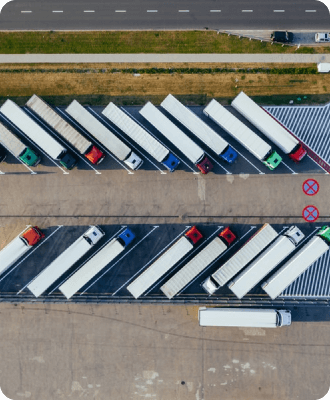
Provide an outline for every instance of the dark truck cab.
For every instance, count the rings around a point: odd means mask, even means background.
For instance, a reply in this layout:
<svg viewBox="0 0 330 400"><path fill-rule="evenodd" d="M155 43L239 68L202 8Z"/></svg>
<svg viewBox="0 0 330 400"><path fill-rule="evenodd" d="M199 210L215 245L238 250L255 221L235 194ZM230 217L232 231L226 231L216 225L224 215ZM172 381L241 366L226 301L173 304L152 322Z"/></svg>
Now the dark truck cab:
<svg viewBox="0 0 330 400"><path fill-rule="evenodd" d="M293 34L292 32L284 31L275 31L271 33L271 40L274 42L287 43L291 43L293 40Z"/></svg>

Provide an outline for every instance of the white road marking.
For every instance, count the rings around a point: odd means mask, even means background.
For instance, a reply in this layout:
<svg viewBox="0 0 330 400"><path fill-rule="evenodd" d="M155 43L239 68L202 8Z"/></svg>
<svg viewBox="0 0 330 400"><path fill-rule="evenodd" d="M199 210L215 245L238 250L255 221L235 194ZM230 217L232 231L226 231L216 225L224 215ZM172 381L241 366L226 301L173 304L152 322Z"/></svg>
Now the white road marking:
<svg viewBox="0 0 330 400"><path fill-rule="evenodd" d="M281 163L290 170L293 174L297 174L295 171L290 168L287 164L283 162L283 161L282 159Z"/></svg>
<svg viewBox="0 0 330 400"><path fill-rule="evenodd" d="M160 255L164 253L164 249L165 250L175 241L187 231L191 226L186 226L185 230L182 232L177 236L165 247L150 260L149 260L147 264L146 264L138 271L123 284L120 288L115 291L112 295L113 296L125 286L138 274L142 271L147 269L151 264L152 261Z"/></svg>
<svg viewBox="0 0 330 400"><path fill-rule="evenodd" d="M77 268L66 278L62 281L50 292L47 294L49 295L52 293L60 286L66 281L79 269L84 265L95 255L111 241L112 239L120 234L122 230L126 228L128 226L122 226L120 230L116 233L109 239L96 251L82 264Z"/></svg>
<svg viewBox="0 0 330 400"><path fill-rule="evenodd" d="M84 10L84 13L93 13L96 11L94 10Z"/></svg>
<svg viewBox="0 0 330 400"><path fill-rule="evenodd" d="M191 10L179 10L177 11L183 13L187 13Z"/></svg>
<svg viewBox="0 0 330 400"><path fill-rule="evenodd" d="M142 127L152 136L157 140L166 148L176 157L180 160L180 162L184 163L194 174L199 174L199 172L194 171L194 169L189 166L186 162L179 157L178 157L176 153L175 153L167 146L157 137L150 131L137 120L134 116L130 115L132 119Z"/></svg>
<svg viewBox="0 0 330 400"><path fill-rule="evenodd" d="M210 10L210 12L221 12L221 10Z"/></svg>
<svg viewBox="0 0 330 400"><path fill-rule="evenodd" d="M281 13L286 11L284 10L273 10L273 12L281 12Z"/></svg>
<svg viewBox="0 0 330 400"><path fill-rule="evenodd" d="M39 246L29 253L27 257L24 258L21 262L22 262L31 254L41 245L45 242L54 234L62 227L64 226L62 225L58 225L58 228L41 243L40 242ZM35 278L36 280L36 277L34 277L31 281L24 286L18 293L17 291L17 295L21 293ZM18 267L19 263L14 269L9 272L11 272ZM38 276L39 276L43 270L37 275Z"/></svg>
<svg viewBox="0 0 330 400"><path fill-rule="evenodd" d="M305 10L305 12L317 12L317 10Z"/></svg>
<svg viewBox="0 0 330 400"><path fill-rule="evenodd" d="M54 10L51 12L56 13L63 13L63 10Z"/></svg>
<svg viewBox="0 0 330 400"><path fill-rule="evenodd" d="M56 138L57 138L63 142L61 143L65 143L65 146L69 147L69 149L73 152L82 160L91 168L95 171L96 174L101 174L101 172L97 171L92 165L88 163L82 155L75 150L73 148L70 144L70 146L66 143L63 140L59 135L55 133L54 129L52 129L52 132ZM42 122L40 117L38 117L38 121L44 125L44 126L46 125ZM64 113L60 110L58 108L58 111L64 115ZM26 110L27 112L27 109Z"/></svg>
<svg viewBox="0 0 330 400"><path fill-rule="evenodd" d="M81 295L83 294L93 285L100 279L110 270L119 262L125 257L136 247L146 238L156 229L160 226L154 226L152 230L146 235L137 243L128 251L118 260L109 268L100 276L87 288L86 287L85 291L80 294Z"/></svg>
<svg viewBox="0 0 330 400"><path fill-rule="evenodd" d="M159 11L157 10L147 10L148 13L156 13Z"/></svg>
<svg viewBox="0 0 330 400"><path fill-rule="evenodd" d="M32 13L32 11L27 11L29 10L25 11L22 10L21 13Z"/></svg>
<svg viewBox="0 0 330 400"><path fill-rule="evenodd" d="M97 143L101 150L102 150L107 153L111 157L127 171L128 171L129 174L135 174L131 171L114 156L106 147L101 144ZM84 133L90 138L93 140L94 140L94 138L86 129L81 126L79 126ZM78 127L78 124L77 124L75 120L73 120L70 116L66 114L68 118L72 123L73 124ZM62 111L58 109L58 107L55 108L59 111Z"/></svg>
<svg viewBox="0 0 330 400"><path fill-rule="evenodd" d="M230 172L224 167L213 157L208 153L206 151L205 154L206 154L208 158L212 159L213 161L214 162L224 170L226 171L226 174L233 174Z"/></svg>
<svg viewBox="0 0 330 400"><path fill-rule="evenodd" d="M253 12L253 10L242 10L242 12Z"/></svg>
<svg viewBox="0 0 330 400"><path fill-rule="evenodd" d="M126 13L126 10L115 10L116 13Z"/></svg>

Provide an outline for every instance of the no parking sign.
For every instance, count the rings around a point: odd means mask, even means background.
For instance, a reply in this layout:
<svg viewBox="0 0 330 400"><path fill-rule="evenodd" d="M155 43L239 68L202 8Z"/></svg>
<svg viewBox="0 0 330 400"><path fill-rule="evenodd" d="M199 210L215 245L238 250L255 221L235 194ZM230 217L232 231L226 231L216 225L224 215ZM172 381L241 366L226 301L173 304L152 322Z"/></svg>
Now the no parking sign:
<svg viewBox="0 0 330 400"><path fill-rule="evenodd" d="M310 222L314 222L318 219L319 215L319 211L316 207L312 205L307 205L303 210L302 215L305 221Z"/></svg>
<svg viewBox="0 0 330 400"><path fill-rule="evenodd" d="M319 189L319 183L314 179L309 179L305 180L302 187L305 194L309 196L312 196L318 193Z"/></svg>

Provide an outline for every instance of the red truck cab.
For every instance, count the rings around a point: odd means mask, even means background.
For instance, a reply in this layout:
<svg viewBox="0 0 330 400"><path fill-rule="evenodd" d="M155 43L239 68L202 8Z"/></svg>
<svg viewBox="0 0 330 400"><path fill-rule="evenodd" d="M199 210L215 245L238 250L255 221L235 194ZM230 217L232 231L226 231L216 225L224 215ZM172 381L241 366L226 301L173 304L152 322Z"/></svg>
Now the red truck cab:
<svg viewBox="0 0 330 400"><path fill-rule="evenodd" d="M219 235L219 237L223 239L225 241L226 245L230 246L236 239L236 235L228 228L230 227L226 227Z"/></svg>
<svg viewBox="0 0 330 400"><path fill-rule="evenodd" d="M196 227L197 226L193 226L191 229L186 232L185 236L189 239L190 239L193 244L195 245L199 240L203 238L202 234L200 233Z"/></svg>
<svg viewBox="0 0 330 400"><path fill-rule="evenodd" d="M298 162L300 161L306 156L307 152L300 143L289 155L289 156L293 161Z"/></svg>
<svg viewBox="0 0 330 400"><path fill-rule="evenodd" d="M37 226L36 226L28 228L21 236L25 239L26 243L27 241L28 246L33 246L46 236L44 234Z"/></svg>
<svg viewBox="0 0 330 400"><path fill-rule="evenodd" d="M196 164L196 165L198 168L202 173L202 174L206 174L212 170L213 169L213 165L206 156L201 160L202 161Z"/></svg>
<svg viewBox="0 0 330 400"><path fill-rule="evenodd" d="M85 153L85 157L93 164L100 164L105 157L105 154L95 146L94 145L87 151L89 152Z"/></svg>

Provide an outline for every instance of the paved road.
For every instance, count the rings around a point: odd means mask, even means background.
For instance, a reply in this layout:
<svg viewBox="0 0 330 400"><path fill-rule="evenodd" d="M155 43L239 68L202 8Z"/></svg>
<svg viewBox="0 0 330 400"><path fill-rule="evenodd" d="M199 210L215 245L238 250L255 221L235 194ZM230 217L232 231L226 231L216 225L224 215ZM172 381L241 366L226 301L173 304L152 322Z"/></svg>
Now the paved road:
<svg viewBox="0 0 330 400"><path fill-rule="evenodd" d="M156 0L115 0L111 1L105 0L54 1L46 0L27 1L15 0L4 7L0 19L0 30L74 30L165 29L223 29L328 29L330 25L330 19L327 7L321 2L309 0L299 0L294 2L280 1L249 0L250 1L212 0L199 1L177 0L162 1Z"/></svg>
<svg viewBox="0 0 330 400"><path fill-rule="evenodd" d="M307 63L330 62L330 54L0 54L0 63L80 63L136 63L147 62L152 63L173 62L177 63L198 62L202 62L225 63L229 62L238 63Z"/></svg>

